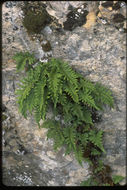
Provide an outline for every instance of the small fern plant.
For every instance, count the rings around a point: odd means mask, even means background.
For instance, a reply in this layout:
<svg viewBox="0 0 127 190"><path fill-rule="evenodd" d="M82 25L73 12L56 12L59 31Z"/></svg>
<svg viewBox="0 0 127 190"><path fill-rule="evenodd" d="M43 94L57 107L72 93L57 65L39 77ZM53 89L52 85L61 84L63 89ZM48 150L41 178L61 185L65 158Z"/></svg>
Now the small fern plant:
<svg viewBox="0 0 127 190"><path fill-rule="evenodd" d="M105 104L112 107L114 103L111 91L99 83L95 84L84 77L69 66L69 64L59 59L52 58L48 62L44 63L40 62L35 59L34 55L27 52L22 52L17 54L12 58L15 60L17 67L17 71L22 71L27 66L26 76L20 82L19 87L16 91L17 98L17 102L19 106L19 110L24 117L27 119L28 113L33 114L37 123L40 127L48 128L47 137L54 139L54 148L56 151L59 147L64 146L66 147L66 155L73 151L76 157L76 158L81 165L84 160L85 150L92 145L91 155L100 155L102 151L105 153L102 140L103 132L94 128L92 117L92 110L98 111L99 110L103 110ZM47 113L51 107L53 112L53 117L50 119L47 118ZM45 121L41 127L40 124L40 119L45 120ZM58 121L55 117L59 115L61 119ZM89 156L85 156L86 160Z"/></svg>

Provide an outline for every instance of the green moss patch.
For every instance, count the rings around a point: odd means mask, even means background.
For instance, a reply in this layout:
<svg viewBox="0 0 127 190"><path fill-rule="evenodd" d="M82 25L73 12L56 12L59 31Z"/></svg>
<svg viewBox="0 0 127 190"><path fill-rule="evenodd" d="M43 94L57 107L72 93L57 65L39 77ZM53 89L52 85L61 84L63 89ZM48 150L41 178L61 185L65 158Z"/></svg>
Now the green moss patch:
<svg viewBox="0 0 127 190"><path fill-rule="evenodd" d="M35 12L31 10L28 10L28 11L23 20L23 24L26 29L27 29L28 33L32 34L36 33L40 33L43 28L48 24L50 23L52 19L51 18L50 16L45 9L42 9L42 12L39 12L38 14Z"/></svg>

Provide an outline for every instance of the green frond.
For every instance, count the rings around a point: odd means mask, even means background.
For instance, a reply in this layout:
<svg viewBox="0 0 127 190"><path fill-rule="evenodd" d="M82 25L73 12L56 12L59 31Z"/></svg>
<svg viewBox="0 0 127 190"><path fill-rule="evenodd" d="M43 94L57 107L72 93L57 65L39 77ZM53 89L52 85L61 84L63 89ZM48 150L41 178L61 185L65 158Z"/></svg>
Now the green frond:
<svg viewBox="0 0 127 190"><path fill-rule="evenodd" d="M87 143L88 143L89 139L88 133L78 133L77 136L77 138L83 146L84 147L86 147Z"/></svg>
<svg viewBox="0 0 127 190"><path fill-rule="evenodd" d="M55 107L56 107L56 105L58 101L59 91L59 86L61 82L61 80L62 74L60 73L58 73L58 71L56 67L53 67L53 68L49 74L48 75L49 88L52 96Z"/></svg>
<svg viewBox="0 0 127 190"><path fill-rule="evenodd" d="M96 156L100 156L101 154L101 152L94 148L92 148L91 155Z"/></svg>
<svg viewBox="0 0 127 190"><path fill-rule="evenodd" d="M28 65L32 65L36 60L33 54L31 54L28 52L19 52L21 53L16 53L12 58L16 61L16 65L17 71L21 71L24 70L25 66Z"/></svg>
<svg viewBox="0 0 127 190"><path fill-rule="evenodd" d="M105 153L105 151L103 145L102 138L103 134L103 130L102 132L101 130L97 132L98 131L92 130L89 132L89 140L95 145L99 148L101 148L99 149Z"/></svg>
<svg viewBox="0 0 127 190"><path fill-rule="evenodd" d="M64 80L66 80L73 85L75 85L77 87L78 86L77 83L77 76L75 72L76 71L73 71L71 67L66 63L62 61L58 60L57 61L59 65L59 70L63 75L64 76Z"/></svg>
<svg viewBox="0 0 127 190"><path fill-rule="evenodd" d="M82 107L78 104L74 103L72 106L71 110L73 115L76 115L77 117L77 119L84 121L84 117Z"/></svg>
<svg viewBox="0 0 127 190"><path fill-rule="evenodd" d="M73 100L74 102L78 103L79 101L78 94L78 90L74 87L76 86L74 86L69 83L67 84L64 85L64 90L69 96L70 94L70 96Z"/></svg>
<svg viewBox="0 0 127 190"><path fill-rule="evenodd" d="M83 116L84 120L83 120L86 124L90 124L93 125L92 119L92 115L90 111L85 109L83 111Z"/></svg>
<svg viewBox="0 0 127 190"><path fill-rule="evenodd" d="M95 90L95 87L93 83L87 79L83 78L84 77L81 78L80 76L81 79L80 80L79 87L83 89L83 91L87 91L91 92Z"/></svg>
<svg viewBox="0 0 127 190"><path fill-rule="evenodd" d="M94 171L96 173L97 173L103 170L104 169L104 165L102 160L98 160L98 165Z"/></svg>
<svg viewBox="0 0 127 190"><path fill-rule="evenodd" d="M92 177L90 177L90 178L84 181L82 181L80 185L83 186L98 186L98 182Z"/></svg>
<svg viewBox="0 0 127 190"><path fill-rule="evenodd" d="M87 88L84 92L83 90L81 91L80 89L79 94L80 100L85 104L96 109L96 110L100 110L99 109L96 105L94 99L91 95L89 90Z"/></svg>
<svg viewBox="0 0 127 190"><path fill-rule="evenodd" d="M49 120L45 121L41 127L46 128L48 129L47 136L47 138L50 138L54 140L54 150L56 150L61 147L64 143L64 139L63 132L62 132L60 123L58 121L47 119Z"/></svg>
<svg viewBox="0 0 127 190"><path fill-rule="evenodd" d="M34 116L37 123L40 128L40 124L39 123L41 119L41 113L39 109L39 106L36 106L35 109Z"/></svg>
<svg viewBox="0 0 127 190"><path fill-rule="evenodd" d="M80 145L79 144L76 150L77 151L74 151L75 156L80 165L82 166L82 163L84 159L83 154L84 150L83 152L83 147Z"/></svg>
<svg viewBox="0 0 127 190"><path fill-rule="evenodd" d="M68 126L64 128L63 127L63 132L65 140L65 145L66 143L67 147L66 153L70 153L71 151L76 150L76 133L75 128L71 127L73 126Z"/></svg>
<svg viewBox="0 0 127 190"><path fill-rule="evenodd" d="M113 174L112 179L114 183L114 184L118 184L120 182L124 179L125 179L125 177L118 175L114 175Z"/></svg>
<svg viewBox="0 0 127 190"><path fill-rule="evenodd" d="M114 106L114 102L111 91L105 87L98 83L96 83L94 92L93 93L94 98L96 103L100 109L104 109L101 107L105 104L106 104L113 108Z"/></svg>

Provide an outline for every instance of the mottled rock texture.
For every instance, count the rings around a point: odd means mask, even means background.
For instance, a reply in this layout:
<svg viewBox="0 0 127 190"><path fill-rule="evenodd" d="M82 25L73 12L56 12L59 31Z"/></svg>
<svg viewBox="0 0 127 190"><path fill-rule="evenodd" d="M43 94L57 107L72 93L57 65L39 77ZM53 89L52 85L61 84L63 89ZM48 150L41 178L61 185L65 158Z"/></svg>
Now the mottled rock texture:
<svg viewBox="0 0 127 190"><path fill-rule="evenodd" d="M126 88L126 32L126 3L117 1L110 3L99 1L95 2L89 1L44 1L39 3L45 4L48 14L54 18L53 22L44 28L39 35L28 35L26 30L23 26L22 22L23 18L23 13L22 8L23 2L8 1L2 5L2 49L3 55L2 68L2 101L6 109L3 109L3 113L6 117L3 123L3 184L13 186L79 186L81 181L87 179L91 173L88 163L84 163L82 167L78 164L73 155L65 156L63 147L58 152L54 152L52 139L46 140L46 129L39 129L32 116L26 120L19 114L16 102L15 90L20 79L25 73L16 73L16 68L12 57L16 52L23 51L27 51L34 52L37 59L47 59L48 56L59 57L66 61L79 72L92 81L97 81L102 83L112 90L115 101L115 107L111 110L106 107L104 113L102 113L102 121L96 124L96 127L104 131L104 146L107 152L103 157L104 162L111 166L113 175L119 175L126 176L126 119L126 106L125 102ZM65 22L69 21L67 16L71 11L75 11L75 20L83 14L82 10L88 11L84 16L84 20L80 24L72 25L67 25L70 27L65 27ZM49 42L51 47L50 50L45 52L42 46L45 40ZM37 2L32 2L33 7ZM41 4L39 8L41 11ZM122 183L124 185L125 179Z"/></svg>

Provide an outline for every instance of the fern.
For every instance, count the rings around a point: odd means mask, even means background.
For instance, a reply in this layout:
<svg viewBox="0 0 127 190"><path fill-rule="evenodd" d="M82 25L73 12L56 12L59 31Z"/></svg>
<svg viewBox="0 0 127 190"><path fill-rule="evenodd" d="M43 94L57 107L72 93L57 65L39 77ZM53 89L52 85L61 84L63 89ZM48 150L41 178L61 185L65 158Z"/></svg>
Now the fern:
<svg viewBox="0 0 127 190"><path fill-rule="evenodd" d="M24 52L19 52L21 53L17 53L17 54L13 56L13 58L16 62L16 67L18 72L24 70L25 66L28 65L26 66L30 65L29 66L35 63L36 60L33 54L31 54L28 52L22 53Z"/></svg>
<svg viewBox="0 0 127 190"><path fill-rule="evenodd" d="M113 175L112 177L114 184L119 184L119 182L120 182L125 178L123 176L117 175Z"/></svg>
<svg viewBox="0 0 127 190"><path fill-rule="evenodd" d="M95 130L91 130L89 133L89 140L96 146L105 153L105 151L103 146L102 139L103 131L99 130L101 131L97 132Z"/></svg>
<svg viewBox="0 0 127 190"><path fill-rule="evenodd" d="M91 152L91 155L97 156L101 155L101 152L94 148L93 148Z"/></svg>
<svg viewBox="0 0 127 190"><path fill-rule="evenodd" d="M70 153L72 150L75 151L76 151L76 133L75 128L72 127L72 126L68 126L64 128L63 131L64 136L65 140L65 143L67 146L66 154Z"/></svg>
<svg viewBox="0 0 127 190"><path fill-rule="evenodd" d="M104 168L104 166L102 160L99 160L98 163L98 165L94 171L95 174L103 170Z"/></svg>
<svg viewBox="0 0 127 190"><path fill-rule="evenodd" d="M84 181L82 181L80 185L83 186L98 186L98 184L95 179L92 178L94 177L90 177L90 178Z"/></svg>
<svg viewBox="0 0 127 190"><path fill-rule="evenodd" d="M105 87L98 83L96 83L95 86L95 90L93 92L93 96L95 100L97 106L102 110L103 110L103 105L106 104L113 108L114 102L111 91Z"/></svg>
<svg viewBox="0 0 127 190"><path fill-rule="evenodd" d="M82 146L80 145L78 146L76 151L74 151L75 157L81 166L82 166L82 161L84 161L83 153L84 151Z"/></svg>
<svg viewBox="0 0 127 190"><path fill-rule="evenodd" d="M88 145L91 143L93 146L91 150L91 156L97 156L101 154L101 151L105 152L102 141L103 131L97 131L93 128L92 115L92 110L102 110L104 105L106 104L113 108L113 98L110 90L98 83L94 84L94 83L86 79L80 74L73 69L65 62L59 59L50 59L47 63L43 63L39 62L35 59L34 55L27 52L22 52L16 54L13 58L16 62L17 71L22 71L26 66L30 69L26 72L26 76L21 80L19 84L19 89L16 90L17 102L19 106L19 110L26 119L29 113L34 115L36 121L40 128L40 121L41 119L45 120L49 108L51 107L54 114L53 119L44 121L44 123L41 127L47 128L47 138L50 138L54 140L54 149L56 150L64 145L66 149L66 154L69 154L70 152L74 152L76 158L82 166L82 161L87 160L92 166L92 161L88 157L84 159L84 152ZM63 125L61 122L54 119L59 113L64 122ZM36 67L34 65L36 61ZM80 128L80 131L77 130Z"/></svg>
<svg viewBox="0 0 127 190"><path fill-rule="evenodd" d="M60 122L53 120L47 119L49 120L45 121L41 127L46 128L48 129L47 136L47 138L50 138L54 140L54 150L56 150L61 147L64 143L65 139L64 140L63 132L61 127Z"/></svg>

